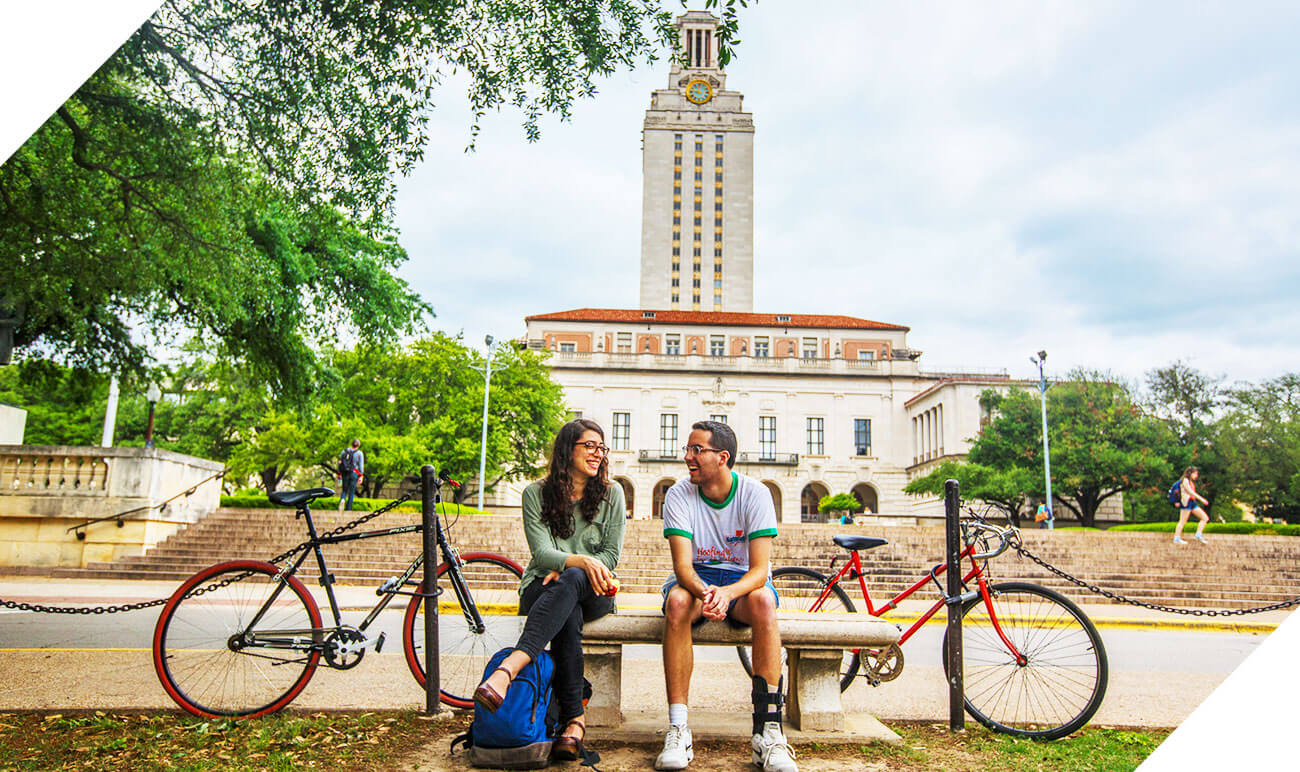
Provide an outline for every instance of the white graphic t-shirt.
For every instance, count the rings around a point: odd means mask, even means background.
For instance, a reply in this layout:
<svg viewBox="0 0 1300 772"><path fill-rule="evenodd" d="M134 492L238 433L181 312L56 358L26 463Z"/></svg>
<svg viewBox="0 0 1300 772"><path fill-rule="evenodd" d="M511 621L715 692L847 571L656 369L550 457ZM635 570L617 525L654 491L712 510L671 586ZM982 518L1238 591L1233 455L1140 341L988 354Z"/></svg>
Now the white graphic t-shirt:
<svg viewBox="0 0 1300 772"><path fill-rule="evenodd" d="M748 542L755 538L777 535L777 520L771 493L762 483L749 477L732 472L732 485L728 498L722 502L712 502L702 495L698 487L687 478L679 481L667 491L663 505L664 536L677 535L692 539L694 549L693 563L745 573L749 567Z"/></svg>

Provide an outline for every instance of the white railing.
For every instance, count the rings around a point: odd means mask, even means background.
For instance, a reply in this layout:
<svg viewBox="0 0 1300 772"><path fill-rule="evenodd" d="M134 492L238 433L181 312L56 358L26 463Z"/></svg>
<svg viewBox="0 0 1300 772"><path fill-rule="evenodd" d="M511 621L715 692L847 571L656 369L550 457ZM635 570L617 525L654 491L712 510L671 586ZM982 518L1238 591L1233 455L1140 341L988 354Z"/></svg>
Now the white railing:
<svg viewBox="0 0 1300 772"><path fill-rule="evenodd" d="M15 446L21 450L14 452L0 451L0 495L107 495L109 476L109 459L102 454L83 448L45 448L30 446Z"/></svg>

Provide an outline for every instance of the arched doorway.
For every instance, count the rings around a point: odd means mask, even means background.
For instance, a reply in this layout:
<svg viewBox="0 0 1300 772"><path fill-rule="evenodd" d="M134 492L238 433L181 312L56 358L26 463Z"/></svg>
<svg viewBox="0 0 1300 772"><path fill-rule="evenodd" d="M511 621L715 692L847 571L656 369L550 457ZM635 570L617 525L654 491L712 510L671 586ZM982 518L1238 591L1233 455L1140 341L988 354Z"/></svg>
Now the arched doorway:
<svg viewBox="0 0 1300 772"><path fill-rule="evenodd" d="M652 518L658 519L662 519L663 515L662 509L667 490L675 484L676 480L669 478L665 478L656 483L653 490L652 503Z"/></svg>
<svg viewBox="0 0 1300 772"><path fill-rule="evenodd" d="M876 489L868 483L859 483L853 487L851 493L858 501L860 506L855 514L874 514L878 513L878 495Z"/></svg>
<svg viewBox="0 0 1300 772"><path fill-rule="evenodd" d="M778 521L781 521L782 503L781 488L775 482L764 480L763 484L769 491L772 497L773 502Z"/></svg>
<svg viewBox="0 0 1300 772"><path fill-rule="evenodd" d="M821 499L829 494L828 489L819 482L811 482L803 488L801 495L801 522L826 522L826 515L818 511L818 505Z"/></svg>
<svg viewBox="0 0 1300 772"><path fill-rule="evenodd" d="M627 515L628 519L633 516L634 508L634 488L632 483L628 478L622 477L615 477L616 481L619 483L623 490Z"/></svg>

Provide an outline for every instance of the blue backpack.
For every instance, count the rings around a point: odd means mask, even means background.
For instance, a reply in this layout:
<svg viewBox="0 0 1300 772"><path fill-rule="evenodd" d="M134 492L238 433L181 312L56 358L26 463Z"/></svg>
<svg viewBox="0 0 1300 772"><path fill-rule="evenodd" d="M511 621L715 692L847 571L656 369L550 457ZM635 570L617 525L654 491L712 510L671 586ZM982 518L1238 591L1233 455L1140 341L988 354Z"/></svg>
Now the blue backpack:
<svg viewBox="0 0 1300 772"><path fill-rule="evenodd" d="M453 750L461 743L467 746L466 758L472 766L502 769L527 769L542 768L548 765L552 743L556 736L555 713L552 709L552 681L554 666L550 654L544 651L514 678L499 709L493 714L475 703L474 717L468 732L454 739L451 746ZM514 649L506 648L495 653L486 665L483 675L484 681Z"/></svg>
<svg viewBox="0 0 1300 772"><path fill-rule="evenodd" d="M1181 486L1182 478L1179 478L1179 480L1175 482L1168 492L1168 502L1176 507L1181 506Z"/></svg>

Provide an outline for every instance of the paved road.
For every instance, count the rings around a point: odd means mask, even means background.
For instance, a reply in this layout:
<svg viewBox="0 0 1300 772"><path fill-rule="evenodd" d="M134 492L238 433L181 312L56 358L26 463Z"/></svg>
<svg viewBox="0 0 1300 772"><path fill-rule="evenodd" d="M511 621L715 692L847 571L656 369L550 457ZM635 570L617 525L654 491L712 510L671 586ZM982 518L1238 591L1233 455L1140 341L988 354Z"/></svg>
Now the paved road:
<svg viewBox="0 0 1300 772"><path fill-rule="evenodd" d="M0 610L0 710L102 708L172 708L153 671L149 646L158 609L110 615L51 615ZM1094 619L1107 621L1101 627L1111 664L1110 688L1094 724L1176 726L1264 639L1266 631L1238 632L1212 628L1180 629L1183 619L1157 620L1138 609L1121 618L1121 606L1088 608ZM389 633L383 654L371 654L354 670L339 672L322 668L294 706L306 709L422 707L424 695L407 672L400 645L400 610L382 613L375 629ZM941 625L923 627L903 649L908 662L900 678L874 689L859 679L845 695L846 709L867 711L883 719L945 719L947 692L939 661ZM17 583L0 578L0 597L57 603L93 604L164 596L171 587L101 583L91 586L61 586L55 581ZM730 648L700 647L691 702L723 709L747 710L747 690L733 688L743 675ZM624 671L625 708L656 709L665 702L658 646L629 646ZM373 603L373 591L341 592L345 605L359 607ZM356 622L363 615L350 612L344 620ZM1265 621L1276 623L1284 615L1276 613Z"/></svg>

